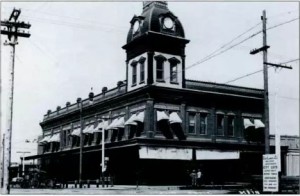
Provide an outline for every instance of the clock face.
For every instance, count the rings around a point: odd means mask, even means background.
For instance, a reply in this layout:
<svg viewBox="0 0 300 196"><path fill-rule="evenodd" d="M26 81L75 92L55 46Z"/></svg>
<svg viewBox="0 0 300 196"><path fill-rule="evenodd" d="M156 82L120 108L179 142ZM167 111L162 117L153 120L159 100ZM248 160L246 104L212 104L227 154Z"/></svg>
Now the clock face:
<svg viewBox="0 0 300 196"><path fill-rule="evenodd" d="M173 20L169 17L165 17L167 18L164 18L163 23L165 28L170 29L172 29L174 25L174 24Z"/></svg>
<svg viewBox="0 0 300 196"><path fill-rule="evenodd" d="M137 19L137 22L136 20L133 26L133 33L135 33L139 30L140 24L140 23Z"/></svg>

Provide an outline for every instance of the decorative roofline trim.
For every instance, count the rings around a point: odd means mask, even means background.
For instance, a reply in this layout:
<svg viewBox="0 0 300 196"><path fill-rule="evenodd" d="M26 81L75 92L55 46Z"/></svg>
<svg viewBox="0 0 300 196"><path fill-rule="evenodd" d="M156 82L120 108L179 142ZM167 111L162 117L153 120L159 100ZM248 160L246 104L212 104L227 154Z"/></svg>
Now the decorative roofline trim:
<svg viewBox="0 0 300 196"><path fill-rule="evenodd" d="M261 89L248 87L239 86L235 85L231 85L219 83L210 82L206 81L202 81L189 79L186 79L186 82L194 82L198 83L209 84L219 86L231 87L235 88L246 89L260 91L264 92L263 91L265 90Z"/></svg>

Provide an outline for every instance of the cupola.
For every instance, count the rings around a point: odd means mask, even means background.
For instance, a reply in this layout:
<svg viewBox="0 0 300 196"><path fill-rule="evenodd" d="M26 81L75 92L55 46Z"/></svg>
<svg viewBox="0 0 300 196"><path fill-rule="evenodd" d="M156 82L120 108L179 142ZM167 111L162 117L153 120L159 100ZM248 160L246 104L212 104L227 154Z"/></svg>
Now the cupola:
<svg viewBox="0 0 300 196"><path fill-rule="evenodd" d="M130 91L148 85L155 85L176 88L184 88L185 74L184 70L185 66L185 47L189 40L185 39L185 36L183 27L177 16L169 10L167 2L163 1L145 1L143 4L142 14L138 16L134 15L129 24L129 30L126 43L123 47L126 51L127 73L127 90Z"/></svg>

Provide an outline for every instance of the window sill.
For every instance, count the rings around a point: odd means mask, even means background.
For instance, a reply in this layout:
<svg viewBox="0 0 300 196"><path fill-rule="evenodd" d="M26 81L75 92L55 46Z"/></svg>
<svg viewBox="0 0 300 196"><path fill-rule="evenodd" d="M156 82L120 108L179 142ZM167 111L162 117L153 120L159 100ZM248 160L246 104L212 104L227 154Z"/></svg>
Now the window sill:
<svg viewBox="0 0 300 196"><path fill-rule="evenodd" d="M165 80L161 79L156 79L156 81L161 83L165 83Z"/></svg>
<svg viewBox="0 0 300 196"><path fill-rule="evenodd" d="M197 136L197 134L195 133L186 133L189 135Z"/></svg>
<svg viewBox="0 0 300 196"><path fill-rule="evenodd" d="M132 84L131 87L134 87L138 85L135 83L136 84Z"/></svg>
<svg viewBox="0 0 300 196"><path fill-rule="evenodd" d="M180 83L176 82L170 81L170 84L180 85L178 84Z"/></svg>
<svg viewBox="0 0 300 196"><path fill-rule="evenodd" d="M145 81L142 81L138 84L145 84Z"/></svg>

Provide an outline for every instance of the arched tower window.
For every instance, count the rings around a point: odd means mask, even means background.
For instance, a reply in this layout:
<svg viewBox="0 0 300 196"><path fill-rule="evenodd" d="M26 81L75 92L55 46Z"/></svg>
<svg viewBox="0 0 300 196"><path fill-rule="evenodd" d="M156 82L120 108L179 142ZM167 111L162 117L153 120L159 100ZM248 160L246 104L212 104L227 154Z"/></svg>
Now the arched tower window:
<svg viewBox="0 0 300 196"><path fill-rule="evenodd" d="M154 57L156 61L156 80L159 81L164 81L164 63L166 60L166 58L164 56L160 55Z"/></svg>
<svg viewBox="0 0 300 196"><path fill-rule="evenodd" d="M170 82L174 83L178 83L178 65L180 62L177 58L173 57L174 58L171 58L168 60L170 64Z"/></svg>
<svg viewBox="0 0 300 196"><path fill-rule="evenodd" d="M131 65L132 67L132 85L136 85L137 81L137 61L132 61Z"/></svg>
<svg viewBox="0 0 300 196"><path fill-rule="evenodd" d="M141 57L139 60L140 68L140 83L146 82L145 81L145 60L146 58L145 57Z"/></svg>

